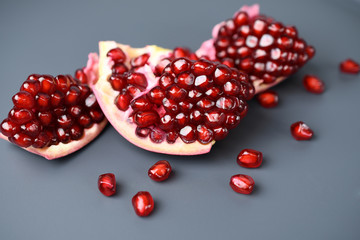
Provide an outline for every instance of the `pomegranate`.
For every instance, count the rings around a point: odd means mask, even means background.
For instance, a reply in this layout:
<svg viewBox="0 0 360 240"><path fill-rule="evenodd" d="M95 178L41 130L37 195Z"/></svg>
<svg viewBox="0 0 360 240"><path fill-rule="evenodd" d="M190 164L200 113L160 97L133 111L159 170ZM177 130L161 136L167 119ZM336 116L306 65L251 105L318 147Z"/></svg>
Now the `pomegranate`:
<svg viewBox="0 0 360 240"><path fill-rule="evenodd" d="M107 173L99 176L98 181L98 187L100 192L106 196L111 196L115 194L116 192L116 182L115 175L112 173Z"/></svg>
<svg viewBox="0 0 360 240"><path fill-rule="evenodd" d="M137 194L133 196L132 200L132 204L136 214L141 217L143 217L147 216L153 211L154 207L154 201L150 193L146 191L141 191L137 193Z"/></svg>
<svg viewBox="0 0 360 240"><path fill-rule="evenodd" d="M319 94L323 93L325 89L325 85L324 82L317 77L313 75L306 75L303 80L303 84L306 90L312 93Z"/></svg>
<svg viewBox="0 0 360 240"><path fill-rule="evenodd" d="M261 106L265 107L266 108L272 108L277 106L278 104L278 95L275 91L271 90L267 90L263 92L262 92L257 95L257 99Z"/></svg>
<svg viewBox="0 0 360 240"><path fill-rule="evenodd" d="M62 157L80 149L95 138L103 129L107 122L103 114L89 85L97 76L97 56L90 53L87 67L77 70L75 74L75 78L69 75L60 75L55 77L48 75L31 74L22 85L19 92L14 95L12 99L14 106L10 111L7 118L3 120L0 126L0 137L13 143L29 151L42 156L50 160Z"/></svg>
<svg viewBox="0 0 360 240"><path fill-rule="evenodd" d="M238 174L231 177L229 184L230 186L235 192L243 194L251 194L253 191L255 183L252 177L247 175L242 174Z"/></svg>
<svg viewBox="0 0 360 240"><path fill-rule="evenodd" d="M310 127L303 122L302 121L298 121L298 122L293 123L290 128L292 136L297 140L299 141L302 140L309 140L312 138L313 134L312 128L311 130Z"/></svg>
<svg viewBox="0 0 360 240"><path fill-rule="evenodd" d="M360 67L359 63L358 63L351 59L347 59L342 62L341 62L340 66L340 70L345 73L354 74L358 74L360 71Z"/></svg>
<svg viewBox="0 0 360 240"><path fill-rule="evenodd" d="M169 176L172 170L171 166L169 162L165 160L163 160L156 162L153 166L152 165L148 171L148 175L152 180L160 182L165 180L168 179Z"/></svg>
<svg viewBox="0 0 360 240"><path fill-rule="evenodd" d="M154 46L148 46L144 48L134 48L113 42L100 42L99 80L93 85L93 90L105 115L118 132L132 143L144 149L167 154L190 155L208 153L215 141L224 138L230 129L236 127L247 112L247 101L254 96L254 89L249 80L247 74L217 62L212 62L205 59L200 59L185 48L177 48L172 51Z"/></svg>
<svg viewBox="0 0 360 240"><path fill-rule="evenodd" d="M199 56L205 55L212 60L218 60L223 63L237 68L249 74L252 81L257 92L261 92L282 81L295 72L314 56L315 50L312 46L308 45L305 40L299 37L298 32L295 26L288 26L276 21L272 18L259 14L259 5L256 4L252 6L243 6L240 10L236 12L232 18L218 24L213 28L212 35L212 39L205 41L196 53Z"/></svg>
<svg viewBox="0 0 360 240"><path fill-rule="evenodd" d="M250 168L255 168L259 167L262 164L263 158L262 152L256 150L250 149L245 149L241 151L237 157L237 162L241 167Z"/></svg>

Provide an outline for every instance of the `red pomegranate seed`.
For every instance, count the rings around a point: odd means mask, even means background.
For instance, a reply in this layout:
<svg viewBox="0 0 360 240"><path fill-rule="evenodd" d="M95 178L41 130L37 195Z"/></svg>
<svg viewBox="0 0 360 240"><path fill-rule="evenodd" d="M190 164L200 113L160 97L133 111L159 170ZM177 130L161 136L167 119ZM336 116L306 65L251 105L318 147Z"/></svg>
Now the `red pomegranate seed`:
<svg viewBox="0 0 360 240"><path fill-rule="evenodd" d="M229 185L235 192L243 194L251 194L253 191L255 182L254 182L253 178L247 175L242 174L238 174L231 177Z"/></svg>
<svg viewBox="0 0 360 240"><path fill-rule="evenodd" d="M52 76L48 75L41 75L38 79L40 83L40 91L44 93L46 93L50 95L55 91L55 87L54 78Z"/></svg>
<svg viewBox="0 0 360 240"><path fill-rule="evenodd" d="M173 57L176 58L181 58L190 56L191 52L189 49L181 47L176 47L173 51Z"/></svg>
<svg viewBox="0 0 360 240"><path fill-rule="evenodd" d="M299 121L294 123L293 123L290 128L292 136L297 140L299 141L302 140L309 140L311 139L313 135L313 131L305 123L301 121Z"/></svg>
<svg viewBox="0 0 360 240"><path fill-rule="evenodd" d="M35 137L39 135L40 131L42 130L40 124L41 123L37 120L33 120L21 126L21 130L26 134L31 137Z"/></svg>
<svg viewBox="0 0 360 240"><path fill-rule="evenodd" d="M141 191L137 193L137 194L133 196L132 200L132 204L136 214L141 217L143 217L147 216L153 211L154 207L154 201L150 193L146 191Z"/></svg>
<svg viewBox="0 0 360 240"><path fill-rule="evenodd" d="M165 134L161 129L155 128L153 129L151 129L150 134L150 140L155 143L160 143L164 141L166 135Z"/></svg>
<svg viewBox="0 0 360 240"><path fill-rule="evenodd" d="M228 129L225 127L215 127L217 128L213 128L214 136L214 140L218 141L224 139L228 134Z"/></svg>
<svg viewBox="0 0 360 240"><path fill-rule="evenodd" d="M32 146L36 148L43 148L47 146L48 146L48 143L49 145L51 139L50 138L46 133L47 132L41 132L35 139L33 144Z"/></svg>
<svg viewBox="0 0 360 240"><path fill-rule="evenodd" d="M10 137L19 132L20 130L19 126L10 120L11 119L5 118L7 119L4 119L0 126L1 132L4 135L8 137Z"/></svg>
<svg viewBox="0 0 360 240"><path fill-rule="evenodd" d="M195 81L195 77L192 73L188 72L183 72L179 74L175 80L175 83L180 87L185 89L190 90L193 88L193 85Z"/></svg>
<svg viewBox="0 0 360 240"><path fill-rule="evenodd" d="M187 91L184 89L176 85L171 85L173 86L168 87L166 91L167 97L176 101L182 101L187 95Z"/></svg>
<svg viewBox="0 0 360 240"><path fill-rule="evenodd" d="M118 62L121 63L126 61L126 56L124 52L119 48L113 48L115 49L111 49L107 54L107 57L110 57L114 62Z"/></svg>
<svg viewBox="0 0 360 240"><path fill-rule="evenodd" d="M277 106L278 104L278 96L276 92L271 90L266 90L268 91L263 92L258 95L257 99L261 106L265 107L266 108L272 108Z"/></svg>
<svg viewBox="0 0 360 240"><path fill-rule="evenodd" d="M126 77L125 77L122 75L111 75L111 78L110 76L109 81L111 85L114 90L119 91L126 87L127 83Z"/></svg>
<svg viewBox="0 0 360 240"><path fill-rule="evenodd" d="M306 75L303 80L303 84L306 90L312 93L319 94L323 93L325 89L325 85L323 81L322 81L317 77L313 75Z"/></svg>
<svg viewBox="0 0 360 240"><path fill-rule="evenodd" d="M36 107L40 110L48 110L51 106L51 98L48 94L42 93L38 93L35 98L36 103Z"/></svg>
<svg viewBox="0 0 360 240"><path fill-rule="evenodd" d="M225 127L228 129L232 129L239 125L241 118L242 117L234 113L228 113L226 114Z"/></svg>
<svg viewBox="0 0 360 240"><path fill-rule="evenodd" d="M148 94L148 97L152 103L159 105L162 105L165 95L165 94L164 90L159 87L154 87L156 88L151 89Z"/></svg>
<svg viewBox="0 0 360 240"><path fill-rule="evenodd" d="M166 139L169 144L175 143L178 137L178 133L175 131L169 131L166 135Z"/></svg>
<svg viewBox="0 0 360 240"><path fill-rule="evenodd" d="M214 135L212 130L204 125L198 125L197 127L197 131L198 141L203 144L207 144L211 142L214 138Z"/></svg>
<svg viewBox="0 0 360 240"><path fill-rule="evenodd" d="M164 73L159 79L159 86L163 89L165 89L170 86L174 83L174 78L171 74L167 73Z"/></svg>
<svg viewBox="0 0 360 240"><path fill-rule="evenodd" d="M179 58L175 60L171 63L171 69L174 74L181 74L179 73L184 72L190 70L191 66L190 61L188 59L184 58Z"/></svg>
<svg viewBox="0 0 360 240"><path fill-rule="evenodd" d="M172 170L171 166L169 162L165 160L162 160L157 162L152 166L150 168L148 171L148 176L153 180L158 182L166 180L169 176Z"/></svg>
<svg viewBox="0 0 360 240"><path fill-rule="evenodd" d="M87 77L84 71L82 70L84 69L78 69L74 72L76 73L74 74L76 79L77 79L82 83L86 84L88 81Z"/></svg>
<svg viewBox="0 0 360 240"><path fill-rule="evenodd" d="M112 68L112 73L115 74L124 74L124 73L129 71L128 67L125 64L121 63L117 62L119 63L115 63Z"/></svg>
<svg viewBox="0 0 360 240"><path fill-rule="evenodd" d="M143 96L133 100L130 105L134 111L142 111L151 110L153 107L153 105L148 99L145 94L145 96Z"/></svg>
<svg viewBox="0 0 360 240"><path fill-rule="evenodd" d="M27 109L21 109L13 108L9 113L8 118L9 116L10 120L16 124L18 124L20 125L25 123L28 122L34 118L34 113L31 111Z"/></svg>
<svg viewBox="0 0 360 240"><path fill-rule="evenodd" d="M31 137L25 134L20 132L21 133L17 133L8 139L11 141L11 142L21 147L26 148L32 145L33 141L32 141Z"/></svg>
<svg viewBox="0 0 360 240"><path fill-rule="evenodd" d="M159 117L158 113L154 111L145 111L143 112L139 112L135 113L133 117L134 121L138 126L142 128L144 127L148 127L157 123L158 123L160 118Z"/></svg>
<svg viewBox="0 0 360 240"><path fill-rule="evenodd" d="M35 103L34 98L31 93L24 91L20 91L12 97L12 101L13 101L15 107L19 108L23 108L30 109L34 107Z"/></svg>
<svg viewBox="0 0 360 240"><path fill-rule="evenodd" d="M78 140L83 136L84 132L83 128L82 128L78 125L74 125L70 127L70 136L72 140Z"/></svg>
<svg viewBox="0 0 360 240"><path fill-rule="evenodd" d="M71 142L70 141L71 139L70 134L68 130L68 129L67 129L60 128L56 129L56 132L57 138L60 142L65 143Z"/></svg>
<svg viewBox="0 0 360 240"><path fill-rule="evenodd" d="M256 150L250 149L245 149L241 151L237 157L237 162L241 167L250 168L255 168L259 167L262 164L263 158L262 152Z"/></svg>
<svg viewBox="0 0 360 240"><path fill-rule="evenodd" d="M341 62L340 66L340 70L345 73L354 74L358 74L360 71L360 67L359 63L358 63L351 59L347 59L342 62Z"/></svg>
<svg viewBox="0 0 360 240"><path fill-rule="evenodd" d="M40 89L40 85L39 81L35 80L26 80L22 85L20 89L21 91L25 91L30 93L33 97L34 96L38 93Z"/></svg>
<svg viewBox="0 0 360 240"><path fill-rule="evenodd" d="M98 181L98 187L100 192L106 196L111 196L115 194L116 192L116 182L115 175L112 173L107 173L99 176Z"/></svg>
<svg viewBox="0 0 360 240"><path fill-rule="evenodd" d="M155 66L155 70L154 74L157 76L160 76L162 73L164 69L171 61L169 58L164 58L164 59L160 61L160 63Z"/></svg>
<svg viewBox="0 0 360 240"><path fill-rule="evenodd" d="M208 127L212 128L216 127L221 126L224 124L226 117L224 113L220 111L215 109L216 110L211 110L207 112L205 112L204 117L204 122Z"/></svg>
<svg viewBox="0 0 360 240"><path fill-rule="evenodd" d="M215 70L215 67L213 63L209 61L202 59L198 60L200 61L195 62L192 66L192 71L195 75L199 76L200 75L208 75L212 74Z"/></svg>
<svg viewBox="0 0 360 240"><path fill-rule="evenodd" d="M133 72L132 74L131 72L127 78L127 83L130 84L131 84L141 89L146 89L146 88L148 85L146 77L145 78L144 74L136 72Z"/></svg>
<svg viewBox="0 0 360 240"><path fill-rule="evenodd" d="M188 125L180 129L179 134L181 139L186 143L190 143L195 142L197 138L196 133L196 132L193 126Z"/></svg>
<svg viewBox="0 0 360 240"><path fill-rule="evenodd" d="M56 85L56 89L60 91L65 94L69 89L71 83L68 77L63 75L59 75L54 78L54 81Z"/></svg>
<svg viewBox="0 0 360 240"><path fill-rule="evenodd" d="M78 122L82 127L86 128L90 128L93 124L93 123L90 116L86 114L82 114L82 116L81 114L78 120Z"/></svg>
<svg viewBox="0 0 360 240"><path fill-rule="evenodd" d="M140 67L144 66L147 62L150 57L151 56L147 53L146 53L144 54L143 54L135 58L131 59L131 62L130 63L133 68Z"/></svg>
<svg viewBox="0 0 360 240"><path fill-rule="evenodd" d="M125 92L126 93L120 93L115 99L115 104L119 110L124 111L125 111L129 108L132 98L129 94Z"/></svg>

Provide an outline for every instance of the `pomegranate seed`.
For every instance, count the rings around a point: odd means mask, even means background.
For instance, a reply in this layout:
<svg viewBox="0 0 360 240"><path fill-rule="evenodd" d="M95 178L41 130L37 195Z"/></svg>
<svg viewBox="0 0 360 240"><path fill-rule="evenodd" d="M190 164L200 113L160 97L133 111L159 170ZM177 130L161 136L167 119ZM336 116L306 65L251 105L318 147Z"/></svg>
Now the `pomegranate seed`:
<svg viewBox="0 0 360 240"><path fill-rule="evenodd" d="M129 70L126 65L123 64L123 63L117 62L119 63L115 63L112 68L112 73L115 74L124 74L124 73L129 71Z"/></svg>
<svg viewBox="0 0 360 240"><path fill-rule="evenodd" d="M241 118L242 117L237 114L233 113L228 113L226 114L225 127L228 129L232 129L239 125Z"/></svg>
<svg viewBox="0 0 360 240"><path fill-rule="evenodd" d="M190 143L195 142L197 138L195 128L189 125L188 125L179 130L179 134L181 139L186 143Z"/></svg>
<svg viewBox="0 0 360 240"><path fill-rule="evenodd" d="M169 162L165 160L162 160L157 162L152 166L150 168L148 171L148 176L153 180L158 182L166 180L169 176L172 170L171 166Z"/></svg>
<svg viewBox="0 0 360 240"><path fill-rule="evenodd" d="M85 114L83 114L78 118L78 122L82 127L86 128L90 128L93 124L93 123L90 116Z"/></svg>
<svg viewBox="0 0 360 240"><path fill-rule="evenodd" d="M340 66L340 70L345 73L356 74L358 74L360 71L360 67L359 63L358 63L351 59L347 59L342 62L341 62Z"/></svg>
<svg viewBox="0 0 360 240"><path fill-rule="evenodd" d="M171 61L170 59L166 58L163 59L159 62L161 63L159 63L155 66L155 70L154 74L157 76L160 76L162 73L164 69Z"/></svg>
<svg viewBox="0 0 360 240"><path fill-rule="evenodd" d="M40 89L40 85L39 81L35 80L26 80L22 85L20 89L21 91L25 91L30 93L33 97L34 96L38 93Z"/></svg>
<svg viewBox="0 0 360 240"><path fill-rule="evenodd" d="M218 65L214 73L214 80L217 84L222 85L228 81L228 79L229 81L231 76L231 72L230 70L227 66L223 65Z"/></svg>
<svg viewBox="0 0 360 240"><path fill-rule="evenodd" d="M31 137L25 134L20 132L21 133L16 133L11 137L8 139L12 142L21 147L26 148L32 145L33 142L32 141Z"/></svg>
<svg viewBox="0 0 360 240"><path fill-rule="evenodd" d="M48 110L50 108L51 104L51 99L49 95L44 93L38 93L35 98L36 103L36 107L40 110Z"/></svg>
<svg viewBox="0 0 360 240"><path fill-rule="evenodd" d="M203 144L207 144L211 142L214 139L213 132L212 130L204 125L198 125L197 127L197 131L198 141Z"/></svg>
<svg viewBox="0 0 360 240"><path fill-rule="evenodd" d="M4 119L0 126L1 132L4 135L8 137L10 137L19 132L20 129L18 125L12 122L10 119L6 118L7 119Z"/></svg>
<svg viewBox="0 0 360 240"><path fill-rule="evenodd" d="M247 24L249 20L248 14L245 12L239 11L241 12L237 12L234 18L234 22L236 26L241 26Z"/></svg>
<svg viewBox="0 0 360 240"><path fill-rule="evenodd" d="M164 116L160 118L160 121L159 126L162 130L167 131L171 131L169 130L173 129L174 125L174 119L171 115L167 114L164 115Z"/></svg>
<svg viewBox="0 0 360 240"><path fill-rule="evenodd" d="M33 112L27 109L20 109L14 108L9 112L9 116L10 120L16 124L18 124L20 125L25 123L28 122L34 118L34 116Z"/></svg>
<svg viewBox="0 0 360 240"><path fill-rule="evenodd" d="M175 143L178 137L178 133L175 131L171 131L166 134L166 139L169 144L171 144Z"/></svg>
<svg viewBox="0 0 360 240"><path fill-rule="evenodd" d="M178 128L181 128L188 124L189 120L188 116L183 113L178 113L175 117L175 122Z"/></svg>
<svg viewBox="0 0 360 240"><path fill-rule="evenodd" d="M140 111L151 110L153 107L153 105L148 99L145 94L145 96L143 96L133 100L130 105L134 111Z"/></svg>
<svg viewBox="0 0 360 240"><path fill-rule="evenodd" d="M111 85L114 90L119 91L126 87L127 83L127 81L125 77L121 75L111 75L111 78L110 76L109 81Z"/></svg>
<svg viewBox="0 0 360 240"><path fill-rule="evenodd" d="M83 128L82 128L78 125L74 125L70 127L70 136L72 140L78 140L83 136L84 132Z"/></svg>
<svg viewBox="0 0 360 240"><path fill-rule="evenodd" d="M12 101L13 101L15 107L19 108L23 108L30 109L34 107L35 103L34 98L31 94L31 93L24 91L20 91L12 97Z"/></svg>
<svg viewBox="0 0 360 240"><path fill-rule="evenodd" d="M50 101L52 106L55 107L61 106L63 103L64 98L64 94L61 92L57 91L55 92L51 95L51 99Z"/></svg>
<svg viewBox="0 0 360 240"><path fill-rule="evenodd" d="M208 75L212 74L215 70L215 67L212 62L202 59L196 62L192 65L192 71L195 75L199 76L200 75Z"/></svg>
<svg viewBox="0 0 360 240"><path fill-rule="evenodd" d="M81 95L80 89L76 86L71 86L69 90L66 94L65 99L65 104L69 105L70 106L75 105L79 102L80 98L80 93Z"/></svg>
<svg viewBox="0 0 360 240"><path fill-rule="evenodd" d="M115 194L116 192L116 182L115 175L112 173L107 173L99 176L98 181L98 186L99 190L103 195L107 196L111 196Z"/></svg>
<svg viewBox="0 0 360 240"><path fill-rule="evenodd" d="M176 47L173 51L173 57L176 58L181 58L190 56L190 52L191 52L189 49L181 47Z"/></svg>
<svg viewBox="0 0 360 240"><path fill-rule="evenodd" d="M129 108L132 98L129 94L125 92L126 93L120 93L115 99L115 104L119 110L124 111L125 111Z"/></svg>
<svg viewBox="0 0 360 240"><path fill-rule="evenodd" d="M115 49L111 49L107 54L107 57L109 57L115 62L117 62L122 63L126 61L126 56L124 52L119 48L113 48Z"/></svg>
<svg viewBox="0 0 360 240"><path fill-rule="evenodd" d="M257 98L257 99L261 106L265 107L266 108L272 108L277 106L278 104L278 97L277 93L271 90L268 90L264 92L259 94Z"/></svg>
<svg viewBox="0 0 360 240"><path fill-rule="evenodd" d="M130 73L130 74L127 78L127 83L135 86L140 88L141 89L146 89L146 88L148 85L146 77L142 73L132 72L134 73Z"/></svg>
<svg viewBox="0 0 360 240"><path fill-rule="evenodd" d="M147 53L143 54L137 57L132 59L130 63L133 68L140 67L144 66L147 62L150 57L151 56Z"/></svg>
<svg viewBox="0 0 360 240"><path fill-rule="evenodd" d="M136 214L141 217L143 217L147 216L153 211L154 207L154 201L150 193L146 191L141 191L137 193L137 194L133 196L132 200L132 204Z"/></svg>
<svg viewBox="0 0 360 240"><path fill-rule="evenodd" d="M77 69L75 72L75 78L79 80L82 83L86 84L88 80L87 81L87 77L84 71L82 70L84 69Z"/></svg>
<svg viewBox="0 0 360 240"><path fill-rule="evenodd" d="M163 90L159 87L155 87L149 91L148 96L149 100L155 104L160 105L162 105L163 99L164 101L165 94L164 90Z"/></svg>
<svg viewBox="0 0 360 240"><path fill-rule="evenodd" d="M184 99L187 95L187 91L184 89L176 85L173 85L167 88L167 97L176 101L180 101Z"/></svg>
<svg viewBox="0 0 360 240"><path fill-rule="evenodd" d="M54 81L56 85L56 89L62 92L62 93L66 93L69 89L71 83L70 82L69 78L67 76L61 75L59 75L55 77Z"/></svg>
<svg viewBox="0 0 360 240"><path fill-rule="evenodd" d="M179 107L176 101L175 101L171 99L164 98L163 101L163 106L164 108L168 113L175 114L179 111Z"/></svg>
<svg viewBox="0 0 360 240"><path fill-rule="evenodd" d="M320 80L320 79L313 75L306 75L303 80L303 84L306 90L312 93L319 94L323 93L325 89L325 85L323 81Z"/></svg>
<svg viewBox="0 0 360 240"><path fill-rule="evenodd" d="M158 123L160 118L159 117L158 113L154 111L145 111L143 112L139 112L135 113L133 117L134 121L138 126L142 128L144 127L148 127L157 123Z"/></svg>
<svg viewBox="0 0 360 240"><path fill-rule="evenodd" d="M259 167L262 163L263 159L263 156L261 152L256 150L250 149L245 149L241 151L237 157L237 162L241 167L250 168L255 168Z"/></svg>
<svg viewBox="0 0 360 240"><path fill-rule="evenodd" d="M40 92L46 93L50 95L55 91L55 87L54 78L51 76L47 75L43 75L38 78L38 79L40 83Z"/></svg>
<svg viewBox="0 0 360 240"><path fill-rule="evenodd" d="M174 83L174 78L171 74L167 73L164 73L159 79L159 86L163 89L165 89Z"/></svg>
<svg viewBox="0 0 360 240"><path fill-rule="evenodd" d="M228 129L225 127L215 127L217 128L213 128L214 136L214 140L218 141L224 139L228 134Z"/></svg>
<svg viewBox="0 0 360 240"><path fill-rule="evenodd" d="M192 89L195 81L195 77L192 73L188 72L183 72L178 75L178 76L175 80L179 87L184 88L188 90Z"/></svg>
<svg viewBox="0 0 360 240"><path fill-rule="evenodd" d="M148 128L143 128L137 127L135 132L137 136L142 137L140 138L145 138L149 135L150 131L150 129Z"/></svg>
<svg viewBox="0 0 360 240"><path fill-rule="evenodd" d="M58 122L59 126L65 129L66 129L72 126L73 122L72 118L69 115L65 114L60 116L59 117L57 120L57 124Z"/></svg>
<svg viewBox="0 0 360 240"><path fill-rule="evenodd" d="M220 112L221 111L214 109L216 110L213 110L209 111L204 114L204 121L206 125L207 126L211 128L212 128L216 127L221 126L224 124L225 120L226 117L224 113Z"/></svg>
<svg viewBox="0 0 360 240"><path fill-rule="evenodd" d="M31 137L35 137L38 136L41 130L40 122L36 120L33 120L21 126L21 130L26 134Z"/></svg>
<svg viewBox="0 0 360 240"><path fill-rule="evenodd" d="M150 140L155 143L159 143L163 142L163 141L165 138L165 134L161 129L155 128L150 131Z"/></svg>
<svg viewBox="0 0 360 240"><path fill-rule="evenodd" d="M47 146L50 142L50 138L45 132L41 132L35 139L33 145L31 145L35 148L43 148Z"/></svg>
<svg viewBox="0 0 360 240"><path fill-rule="evenodd" d="M251 194L253 191L255 182L254 181L250 176L242 174L238 174L231 177L229 185L235 192L243 194Z"/></svg>
<svg viewBox="0 0 360 240"><path fill-rule="evenodd" d="M43 125L46 126L50 125L53 119L53 116L51 112L47 111L45 112L39 112L38 114L38 118Z"/></svg>
<svg viewBox="0 0 360 240"><path fill-rule="evenodd" d="M297 140L299 141L302 140L309 140L311 139L313 135L313 131L310 129L308 125L301 121L300 121L293 123L290 128L292 136Z"/></svg>
<svg viewBox="0 0 360 240"><path fill-rule="evenodd" d="M175 60L171 63L171 71L172 69L173 73L178 74L182 72L184 72L190 70L191 67L190 62L188 59L184 58L179 58Z"/></svg>

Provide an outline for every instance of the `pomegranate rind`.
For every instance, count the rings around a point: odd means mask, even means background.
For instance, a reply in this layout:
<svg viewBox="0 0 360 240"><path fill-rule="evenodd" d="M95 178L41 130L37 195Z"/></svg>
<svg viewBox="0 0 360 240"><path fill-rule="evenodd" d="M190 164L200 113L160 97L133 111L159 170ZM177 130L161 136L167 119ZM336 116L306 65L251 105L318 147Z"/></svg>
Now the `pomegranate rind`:
<svg viewBox="0 0 360 240"><path fill-rule="evenodd" d="M216 51L214 47L214 40L217 36L219 29L226 23L223 21L214 26L213 30L212 31L212 38L203 42L199 49L196 51L196 55L200 57L201 56L208 56L211 60L215 60L216 58ZM264 83L263 79L257 79L253 81L252 82L255 89L255 93L257 94L266 90L278 84L287 78L285 77L278 77L274 82L270 83ZM255 4L250 6L245 5L240 8L236 13L235 11L234 17L238 12L242 11L247 13L249 17L249 18L253 18L259 15L260 13L260 8L259 4Z"/></svg>
<svg viewBox="0 0 360 240"><path fill-rule="evenodd" d="M48 147L42 148L36 148L32 147L24 148L23 149L32 153L42 156L48 160L52 160L60 158L70 154L82 148L96 138L105 127L107 123L107 121L105 118L101 123L95 124L89 129L84 129L84 134L81 139L64 144L65 143L60 143L56 145L52 145ZM0 133L0 138L10 142L7 137Z"/></svg>
<svg viewBox="0 0 360 240"><path fill-rule="evenodd" d="M162 48L154 45L150 45L143 48L133 48L128 45L119 44L113 41L103 41L99 43L100 58L99 56L99 77L97 82L91 87L103 112L114 128L126 139L133 144L143 149L154 152L173 155L196 155L208 153L215 141L205 145L197 142L186 144L179 137L174 144L170 144L165 141L161 143L155 143L150 140L150 138L140 138L135 134L136 124L132 123L131 118L129 118L131 108L125 112L119 110L114 103L114 100L118 93L114 91L108 81L111 73L112 60L106 56L108 51L119 46L126 54L128 60L145 53L150 53L150 57L147 64L138 71L144 73L148 81L148 86L146 90L134 98L136 98L144 94L157 84L158 81L152 71L158 62L162 59L170 56L172 50Z"/></svg>

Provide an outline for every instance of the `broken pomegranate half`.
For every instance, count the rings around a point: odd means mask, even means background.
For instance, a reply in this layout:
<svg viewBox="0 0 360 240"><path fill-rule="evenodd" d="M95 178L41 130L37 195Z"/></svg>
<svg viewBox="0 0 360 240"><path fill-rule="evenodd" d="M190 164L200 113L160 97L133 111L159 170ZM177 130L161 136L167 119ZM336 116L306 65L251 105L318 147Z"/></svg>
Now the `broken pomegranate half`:
<svg viewBox="0 0 360 240"><path fill-rule="evenodd" d="M93 86L93 90L105 115L118 132L132 143L144 149L161 153L181 155L195 155L209 152L215 141L224 138L230 129L236 127L247 112L247 101L253 97L254 89L246 74L222 64L198 58L185 49L179 48L172 51L154 46L148 46L144 48L134 48L113 42L100 42L99 79Z"/></svg>
<svg viewBox="0 0 360 240"><path fill-rule="evenodd" d="M14 95L12 99L15 106L10 110L7 118L3 120L0 126L0 137L13 143L26 150L44 157L50 160L62 157L76 151L84 146L94 139L103 129L107 122L88 83L97 77L96 55L90 54L87 68L77 70L75 74L76 78L69 75L61 75L54 77L50 75L31 74L22 85L19 92Z"/></svg>
<svg viewBox="0 0 360 240"><path fill-rule="evenodd" d="M236 12L232 18L218 24L213 28L212 35L212 39L205 41L196 53L199 57L205 55L211 60L217 60L223 63L248 73L257 93L263 91L277 84L295 72L314 56L316 50L307 44L305 40L299 37L298 32L295 26L289 26L275 20L271 17L259 14L259 5L256 4L251 6L243 6L240 10Z"/></svg>

